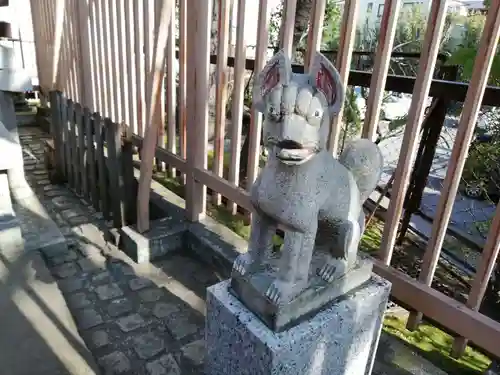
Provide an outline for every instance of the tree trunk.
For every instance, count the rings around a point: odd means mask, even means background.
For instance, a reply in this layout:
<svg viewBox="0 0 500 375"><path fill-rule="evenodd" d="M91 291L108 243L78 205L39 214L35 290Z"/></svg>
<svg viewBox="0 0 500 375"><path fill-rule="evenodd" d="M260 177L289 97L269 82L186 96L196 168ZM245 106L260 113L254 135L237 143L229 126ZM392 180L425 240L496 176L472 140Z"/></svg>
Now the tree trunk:
<svg viewBox="0 0 500 375"><path fill-rule="evenodd" d="M298 54L297 49L301 43L300 43L304 36L307 32L309 25L310 16L312 11L313 4L314 0L297 0L296 11L295 15L294 28L293 42L292 53L294 59L302 62L304 54Z"/></svg>

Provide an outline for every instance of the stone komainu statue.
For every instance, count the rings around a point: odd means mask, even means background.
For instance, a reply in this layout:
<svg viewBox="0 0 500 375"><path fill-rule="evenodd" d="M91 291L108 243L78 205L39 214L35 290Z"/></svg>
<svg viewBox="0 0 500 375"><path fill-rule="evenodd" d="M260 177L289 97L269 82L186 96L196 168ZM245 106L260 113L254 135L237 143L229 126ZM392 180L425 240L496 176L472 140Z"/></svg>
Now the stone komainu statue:
<svg viewBox="0 0 500 375"><path fill-rule="evenodd" d="M334 67L322 54L317 53L309 74L292 74L290 59L282 52L278 52L256 78L253 96L254 107L264 114L264 143L269 150L269 159L252 187L251 198L254 209L248 252L239 256L233 266L233 277L247 275L265 264L272 245L272 239L279 224L285 228L284 244L280 256L278 269L264 294L274 303L286 303L302 292L307 286L312 272L326 282L331 283L346 275L356 263L359 242L364 228L364 215L362 206L376 186L381 175L383 164L382 155L377 145L366 139L359 139L347 145L337 160L325 149L332 117L337 115L344 99L344 92L338 73ZM316 270L310 270L312 257L318 252L322 253L324 261Z"/></svg>

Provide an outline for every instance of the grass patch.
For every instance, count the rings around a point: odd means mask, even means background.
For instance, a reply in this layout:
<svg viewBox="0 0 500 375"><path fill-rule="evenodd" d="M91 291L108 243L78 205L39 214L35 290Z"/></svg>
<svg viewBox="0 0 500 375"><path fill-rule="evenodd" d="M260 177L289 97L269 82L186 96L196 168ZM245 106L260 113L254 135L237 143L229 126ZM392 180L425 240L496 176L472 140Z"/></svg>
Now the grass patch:
<svg viewBox="0 0 500 375"><path fill-rule="evenodd" d="M417 330L413 331L406 330L406 319L389 315L385 317L383 330L387 333L397 337L411 346L416 348L420 355L428 360L436 366L450 374L473 375L477 375L482 374L489 365L490 361L487 357L468 346L464 354L461 358L457 359L452 358L449 354L451 350L453 342L453 337L441 330L433 326L426 323L422 323Z"/></svg>

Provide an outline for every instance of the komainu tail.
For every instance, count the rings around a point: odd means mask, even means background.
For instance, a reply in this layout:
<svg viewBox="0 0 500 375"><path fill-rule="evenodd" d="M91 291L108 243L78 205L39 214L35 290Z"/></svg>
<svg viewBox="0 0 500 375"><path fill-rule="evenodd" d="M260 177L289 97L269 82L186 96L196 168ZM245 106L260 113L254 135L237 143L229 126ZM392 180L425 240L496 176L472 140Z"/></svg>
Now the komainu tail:
<svg viewBox="0 0 500 375"><path fill-rule="evenodd" d="M374 190L380 179L383 167L383 156L378 146L374 143L367 139L358 139L347 144L339 157L339 162L351 171L357 183L360 193L362 202L365 202L366 200Z"/></svg>

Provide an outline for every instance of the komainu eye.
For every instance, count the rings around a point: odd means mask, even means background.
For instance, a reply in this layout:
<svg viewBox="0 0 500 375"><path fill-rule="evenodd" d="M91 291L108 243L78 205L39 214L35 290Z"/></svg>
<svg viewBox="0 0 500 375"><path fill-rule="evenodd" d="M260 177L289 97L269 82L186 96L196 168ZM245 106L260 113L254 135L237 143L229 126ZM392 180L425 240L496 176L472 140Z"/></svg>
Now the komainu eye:
<svg viewBox="0 0 500 375"><path fill-rule="evenodd" d="M318 118L322 117L322 111L318 110L315 110L313 113L313 117Z"/></svg>
<svg viewBox="0 0 500 375"><path fill-rule="evenodd" d="M281 114L279 110L279 109L272 105L268 107L268 116L271 120L275 121L279 121Z"/></svg>

